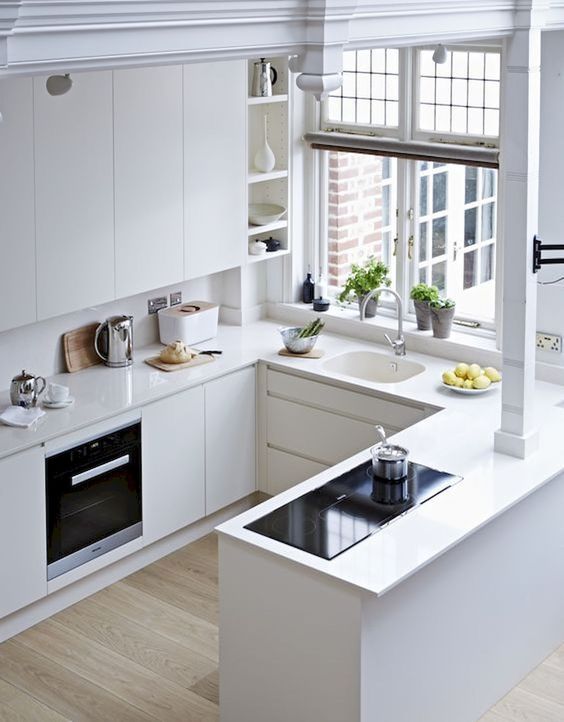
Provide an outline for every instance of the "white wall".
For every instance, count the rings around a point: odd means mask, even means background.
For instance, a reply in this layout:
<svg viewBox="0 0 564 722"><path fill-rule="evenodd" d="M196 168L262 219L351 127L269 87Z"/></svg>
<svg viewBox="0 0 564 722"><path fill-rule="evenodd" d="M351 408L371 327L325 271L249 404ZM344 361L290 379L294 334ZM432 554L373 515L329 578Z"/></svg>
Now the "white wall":
<svg viewBox="0 0 564 722"><path fill-rule="evenodd" d="M539 212L539 235L545 243L564 243L564 31L543 32L542 39L541 106L541 129ZM564 280L554 285L538 287L537 330L557 334L564 336ZM545 267L538 273L538 281L545 282L564 276L564 264ZM564 355L537 351L537 360L564 365Z"/></svg>
<svg viewBox="0 0 564 722"><path fill-rule="evenodd" d="M73 313L20 327L0 334L0 390L8 388L12 377L24 368L32 373L47 376L66 370L62 347L62 335L69 331L97 321L102 321L113 314L129 314L134 316L134 344L137 348L158 341L158 327L156 315L147 315L147 299L180 290L183 294L183 302L194 300L206 300L221 304L225 303L224 287L232 284L233 270L181 283L162 289L158 289Z"/></svg>

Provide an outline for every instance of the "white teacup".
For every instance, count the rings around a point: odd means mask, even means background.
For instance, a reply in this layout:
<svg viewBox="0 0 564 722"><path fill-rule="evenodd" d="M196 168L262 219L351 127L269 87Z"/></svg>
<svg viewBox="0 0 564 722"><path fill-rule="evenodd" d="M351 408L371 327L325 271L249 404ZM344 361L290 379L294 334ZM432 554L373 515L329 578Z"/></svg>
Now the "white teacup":
<svg viewBox="0 0 564 722"><path fill-rule="evenodd" d="M47 396L48 400L57 403L61 403L67 400L69 396L70 391L68 387L59 384L53 383L49 383L47 389Z"/></svg>

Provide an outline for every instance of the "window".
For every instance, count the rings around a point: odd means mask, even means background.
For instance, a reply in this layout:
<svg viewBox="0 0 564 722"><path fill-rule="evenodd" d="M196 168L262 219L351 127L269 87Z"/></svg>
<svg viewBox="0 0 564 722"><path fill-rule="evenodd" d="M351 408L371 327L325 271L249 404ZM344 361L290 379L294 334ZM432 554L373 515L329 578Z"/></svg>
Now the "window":
<svg viewBox="0 0 564 722"><path fill-rule="evenodd" d="M327 165L326 219L327 239L327 275L329 288L335 296L343 286L352 264L374 256L388 264L393 287L405 296L411 284L423 282L437 286L441 293L457 302L457 316L492 328L495 323L495 277L496 257L497 173L496 168L462 164L465 156L455 162L388 157L336 149L324 154ZM472 142L481 146L496 146L499 132L500 58L499 49L455 46L449 49L446 64L437 66L432 60L432 49L388 49L351 51L344 54L343 86L324 103L322 127L366 137L367 128L377 128L377 135L440 142L442 152L446 143ZM410 84L412 101L410 112L401 113L400 84Z"/></svg>
<svg viewBox="0 0 564 722"><path fill-rule="evenodd" d="M343 286L353 263L361 264L371 256L382 260L393 270L392 258L396 216L396 159L351 153L336 153L329 153L328 204L327 220L328 240L328 262L327 275L329 290L335 295Z"/></svg>

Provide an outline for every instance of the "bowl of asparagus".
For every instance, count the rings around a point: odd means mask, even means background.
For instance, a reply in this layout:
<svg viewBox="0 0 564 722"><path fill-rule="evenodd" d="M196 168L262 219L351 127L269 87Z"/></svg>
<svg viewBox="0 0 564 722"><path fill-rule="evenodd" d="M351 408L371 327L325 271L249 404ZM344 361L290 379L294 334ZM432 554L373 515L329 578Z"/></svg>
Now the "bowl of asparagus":
<svg viewBox="0 0 564 722"><path fill-rule="evenodd" d="M324 326L324 322L318 318L303 327L286 327L279 329L284 345L289 352L296 354L306 354L312 350Z"/></svg>

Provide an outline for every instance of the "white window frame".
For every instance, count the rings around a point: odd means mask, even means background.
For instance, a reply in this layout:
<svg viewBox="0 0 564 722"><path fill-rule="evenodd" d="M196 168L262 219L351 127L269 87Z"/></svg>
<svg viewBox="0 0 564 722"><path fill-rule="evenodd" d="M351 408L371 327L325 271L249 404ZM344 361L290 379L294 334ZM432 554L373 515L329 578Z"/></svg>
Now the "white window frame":
<svg viewBox="0 0 564 722"><path fill-rule="evenodd" d="M428 47L399 48L399 127L368 126L338 123L327 118L327 103L321 104L319 129L324 130L336 130L347 133L438 143L456 143L495 148L499 147L499 137L473 136L417 130L417 118L419 99L419 51ZM404 301L404 315L407 320L415 320L413 304L409 298L410 287L417 281L419 271L415 208L418 203L417 175L414 161L397 159L397 210L396 289ZM501 178L498 172L496 210L495 297L494 320L490 321L470 317L458 312L455 319L469 325L456 325L457 331L473 335L499 335L501 314L501 294L500 290L502 261L501 199L503 192ZM327 249L326 186L320 186L317 201L321 219L318 256L323 274L327 279ZM446 46L448 50L493 52L503 52L500 44L470 43L461 44L455 43ZM317 156L320 178L327 178L328 165L326 152L319 152ZM393 305L382 298L381 303L384 307ZM407 257L411 251L412 261ZM363 49L355 46L354 50ZM478 327L471 326L477 322Z"/></svg>

